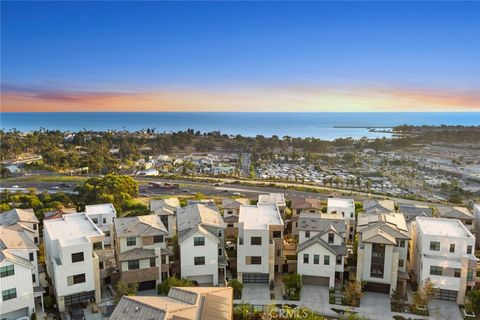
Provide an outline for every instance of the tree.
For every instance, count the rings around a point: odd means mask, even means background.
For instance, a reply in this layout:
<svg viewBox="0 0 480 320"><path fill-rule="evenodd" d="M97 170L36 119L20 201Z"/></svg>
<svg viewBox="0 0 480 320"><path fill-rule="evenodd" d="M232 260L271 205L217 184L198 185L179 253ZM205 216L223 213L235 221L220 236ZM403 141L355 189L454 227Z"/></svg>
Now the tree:
<svg viewBox="0 0 480 320"><path fill-rule="evenodd" d="M299 298L301 286L302 278L301 280L301 275L295 272L293 273L287 274L282 277L282 281L283 281L287 299L290 299Z"/></svg>
<svg viewBox="0 0 480 320"><path fill-rule="evenodd" d="M363 295L361 282L356 280L356 278L352 275L347 283L345 287L345 299L347 304L351 306L358 306L360 302L360 300Z"/></svg>
<svg viewBox="0 0 480 320"><path fill-rule="evenodd" d="M185 278L169 277L164 281L157 286L157 293L165 295L168 295L169 292L171 287L191 287L195 286L194 282Z"/></svg>
<svg viewBox="0 0 480 320"><path fill-rule="evenodd" d="M234 279L229 282L229 286L233 288L234 299L241 299L243 287L243 284L239 281L236 279Z"/></svg>
<svg viewBox="0 0 480 320"><path fill-rule="evenodd" d="M133 296L136 294L138 287L138 283L127 283L121 280L116 284L115 291L114 300L115 304L117 304L123 296Z"/></svg>
<svg viewBox="0 0 480 320"><path fill-rule="evenodd" d="M477 316L480 315L480 289L477 288L472 290L467 293L468 301L469 301L468 306L469 307L474 311Z"/></svg>
<svg viewBox="0 0 480 320"><path fill-rule="evenodd" d="M412 303L414 308L424 307L428 309L428 305L429 303L433 298L435 294L435 289L433 283L428 277L418 288L416 292L415 291L413 295L413 299Z"/></svg>

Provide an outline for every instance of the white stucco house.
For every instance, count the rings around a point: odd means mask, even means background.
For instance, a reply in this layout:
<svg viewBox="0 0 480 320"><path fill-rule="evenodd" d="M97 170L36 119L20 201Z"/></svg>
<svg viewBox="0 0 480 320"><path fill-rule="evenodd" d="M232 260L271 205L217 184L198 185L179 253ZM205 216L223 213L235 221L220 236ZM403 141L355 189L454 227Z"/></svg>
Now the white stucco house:
<svg viewBox="0 0 480 320"><path fill-rule="evenodd" d="M414 271L417 276L418 284L428 278L432 281L437 291L437 298L447 300L455 301L459 304L465 304L466 290L475 286L475 276L478 259L474 256L475 238L471 232L459 220L442 218L418 217L412 225L412 247L414 251L412 257L412 263Z"/></svg>
<svg viewBox="0 0 480 320"><path fill-rule="evenodd" d="M112 239L111 230L113 223L114 218L116 218L117 214L113 204L110 203L106 204L86 205L85 208L85 213L89 216L92 221L105 235L104 243L105 247L111 247L113 243Z"/></svg>
<svg viewBox="0 0 480 320"><path fill-rule="evenodd" d="M101 300L100 277L100 263L99 258L95 251L103 249L104 233L97 227L86 213L73 213L64 216L59 219L45 220L44 225L45 261L47 272L53 283L58 309L62 312L68 309L69 306L88 301L94 301L99 304Z"/></svg>
<svg viewBox="0 0 480 320"><path fill-rule="evenodd" d="M159 216L168 233L167 237L172 238L176 233L176 217L177 211L180 207L180 203L178 198L174 197L170 198L163 199L150 201L150 212Z"/></svg>
<svg viewBox="0 0 480 320"><path fill-rule="evenodd" d="M284 261L283 248L283 236L284 226L282 218L276 204L259 204L257 205L245 205L240 207L237 246L237 277L240 282L245 283L268 283L274 279L275 272L281 272Z"/></svg>
<svg viewBox="0 0 480 320"><path fill-rule="evenodd" d="M197 282L201 284L217 285L220 283L225 283L227 261L225 250L225 232L226 226L218 209L211 205L199 203L194 203L178 209L177 214L177 223L178 241L180 248L181 276Z"/></svg>
<svg viewBox="0 0 480 320"><path fill-rule="evenodd" d="M283 193L271 193L267 194L260 194L258 197L258 204L262 205L263 204L273 204L277 205L279 211L282 217L284 217L286 205L285 197Z"/></svg>
<svg viewBox="0 0 480 320"><path fill-rule="evenodd" d="M346 227L345 220L337 219L322 219L319 214L303 213L299 217L298 224L299 240L297 248L297 271L302 277L302 284L326 286L333 288L336 284L341 285L343 281L345 258L347 252L345 243L346 231Z"/></svg>
<svg viewBox="0 0 480 320"><path fill-rule="evenodd" d="M392 294L394 290L406 290L406 281L408 280L407 263L408 242L410 239L409 231L403 214L399 213L393 213L389 214L374 214L370 215L366 214L360 215L358 221L358 244L357 267L356 279L365 283L364 290L369 291L380 292Z"/></svg>

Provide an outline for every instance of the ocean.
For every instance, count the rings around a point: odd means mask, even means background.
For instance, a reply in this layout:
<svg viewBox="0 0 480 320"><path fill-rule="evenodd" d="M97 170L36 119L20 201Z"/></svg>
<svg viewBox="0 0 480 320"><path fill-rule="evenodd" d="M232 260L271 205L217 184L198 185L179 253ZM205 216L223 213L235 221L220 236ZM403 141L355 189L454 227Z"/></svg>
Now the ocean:
<svg viewBox="0 0 480 320"><path fill-rule="evenodd" d="M177 112L161 113L128 113L100 112L96 113L88 112L68 112L64 113L0 113L0 128L7 130L15 129L21 131L27 131L38 130L42 128L69 131L92 130L96 131L115 130L120 131L124 130L135 131L142 129L153 128L160 132L169 132L190 129L199 130L203 132L218 131L228 134L240 134L244 136L254 136L258 135L269 136L313 137L330 140L349 137L357 139L363 137L371 138L380 137L389 137L390 133L378 132L370 132L367 127L386 128L404 124L413 125L453 125L476 126L480 125L480 112L438 113L303 113L271 113L211 112L185 113Z"/></svg>

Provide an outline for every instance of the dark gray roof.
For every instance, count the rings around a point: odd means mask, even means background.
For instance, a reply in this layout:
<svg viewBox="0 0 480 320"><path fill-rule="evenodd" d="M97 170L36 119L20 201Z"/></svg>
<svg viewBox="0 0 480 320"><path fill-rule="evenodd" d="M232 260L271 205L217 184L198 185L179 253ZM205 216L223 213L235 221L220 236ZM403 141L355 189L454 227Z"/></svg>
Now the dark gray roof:
<svg viewBox="0 0 480 320"><path fill-rule="evenodd" d="M440 216L444 218L450 218L464 220L473 220L474 218L473 214L465 207L459 207L441 206L437 206L436 208Z"/></svg>
<svg viewBox="0 0 480 320"><path fill-rule="evenodd" d="M346 255L346 246L344 243L341 245L332 245L322 239L321 238L321 234L319 234L315 236L302 243L297 246L297 252L299 252L307 248L316 243L320 244L321 245L333 253L337 255Z"/></svg>
<svg viewBox="0 0 480 320"><path fill-rule="evenodd" d="M409 222L414 219L418 216L433 217L433 211L430 207L423 205L408 204L404 203L400 203L399 206L399 212L404 214L406 221Z"/></svg>
<svg viewBox="0 0 480 320"><path fill-rule="evenodd" d="M317 214L301 214L298 220L298 230L307 231L315 231L322 232L327 230L331 228L331 226L339 233L343 235L346 229L345 220L335 219L326 219L322 218Z"/></svg>

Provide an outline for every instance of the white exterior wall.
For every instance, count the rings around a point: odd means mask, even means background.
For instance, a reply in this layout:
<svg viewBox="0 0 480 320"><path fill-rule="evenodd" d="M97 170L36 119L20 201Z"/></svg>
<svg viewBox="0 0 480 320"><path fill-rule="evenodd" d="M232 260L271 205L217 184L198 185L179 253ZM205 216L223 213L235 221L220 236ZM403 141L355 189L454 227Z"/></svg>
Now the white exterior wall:
<svg viewBox="0 0 480 320"><path fill-rule="evenodd" d="M93 222L95 218L96 220L97 218L98 223L93 223L101 230L105 233L107 232L110 233L110 236L105 236L104 241L104 245L111 246L113 243L113 236L110 232L110 227L113 223L113 219L116 217L115 213L105 213L101 214L87 214ZM105 223L103 223L103 218L107 219Z"/></svg>
<svg viewBox="0 0 480 320"><path fill-rule="evenodd" d="M11 249L8 251L15 255L23 258L29 261L33 266L33 270L32 268L31 273L35 275L35 282L32 282L33 286L40 286L39 281L38 263L38 259L37 255L38 253L38 249L32 249L28 250L22 249L17 249L13 250ZM34 260L30 262L30 253L33 253ZM29 279L32 279L31 275Z"/></svg>
<svg viewBox="0 0 480 320"><path fill-rule="evenodd" d="M35 304L34 301L34 296L32 282L32 269L23 265L16 263L15 264L8 260L5 260L0 263L0 267L8 266L14 264L14 275L0 278L0 291L16 288L17 298L4 301L0 298L0 304L1 318L3 319L4 315L21 309L28 308L28 313L24 316L29 316L33 313ZM7 318L7 320L13 320L17 318Z"/></svg>
<svg viewBox="0 0 480 320"><path fill-rule="evenodd" d="M207 236L200 232L196 232L196 233L183 241L180 245L181 271L182 277L213 275L213 285L218 285L218 242L214 241L211 237ZM205 246L194 246L194 237L205 237ZM194 257L199 257L204 255L205 259L205 265L194 265Z"/></svg>
<svg viewBox="0 0 480 320"><path fill-rule="evenodd" d="M343 218L347 219L351 219L355 220L355 209L353 208L338 207L328 206L327 209L327 214L322 214L322 217L324 217L328 219L343 219Z"/></svg>
<svg viewBox="0 0 480 320"><path fill-rule="evenodd" d="M314 231L310 231L310 235L307 239L306 234L306 232L302 230L303 231L299 231L299 241L298 243L300 244L317 235L319 232ZM328 237L327 240L328 242Z"/></svg>
<svg viewBox="0 0 480 320"><path fill-rule="evenodd" d="M371 267L372 247L372 243L364 243L363 256L363 267L360 269L362 270L361 279L357 279L359 280L369 282L389 284L396 283L397 278L392 279L392 273L397 273L392 270L398 270L398 253L394 253L394 245L385 245L384 275L383 278L373 277L370 276Z"/></svg>
<svg viewBox="0 0 480 320"><path fill-rule="evenodd" d="M319 244L316 243L306 248L298 253L297 266L297 271L300 275L304 275L324 277L329 277L329 287L333 288L335 284L336 255ZM329 265L324 265L324 256L326 255L330 256L330 261ZM305 264L303 258L304 254L309 254L309 259L308 264ZM314 255L319 254L319 264L314 264Z"/></svg>
<svg viewBox="0 0 480 320"><path fill-rule="evenodd" d="M270 259L269 236L269 230L243 230L243 245L240 245L240 235L238 239L237 252L237 272L242 273L270 273ZM261 265L246 265L246 256L261 256ZM261 237L262 241L261 245L251 245L251 237Z"/></svg>

